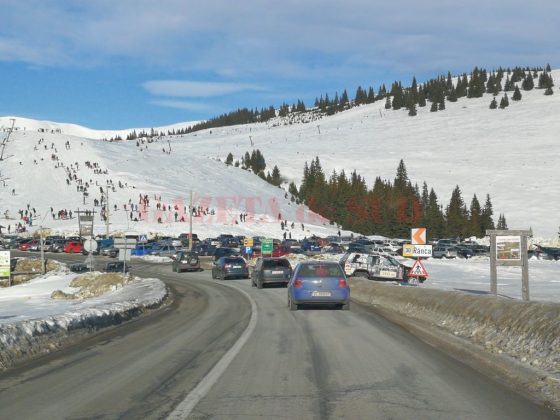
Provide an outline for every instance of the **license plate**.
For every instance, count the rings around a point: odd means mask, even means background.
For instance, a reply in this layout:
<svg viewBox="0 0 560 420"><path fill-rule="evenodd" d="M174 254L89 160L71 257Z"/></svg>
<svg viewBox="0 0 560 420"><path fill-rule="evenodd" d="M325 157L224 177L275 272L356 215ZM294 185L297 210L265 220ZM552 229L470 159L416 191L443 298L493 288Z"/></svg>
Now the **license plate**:
<svg viewBox="0 0 560 420"><path fill-rule="evenodd" d="M325 291L313 291L312 294L313 297L329 297L331 296L331 292Z"/></svg>
<svg viewBox="0 0 560 420"><path fill-rule="evenodd" d="M239 265L236 265L232 266L232 268L241 268L241 266Z"/></svg>
<svg viewBox="0 0 560 420"><path fill-rule="evenodd" d="M284 274L284 272L282 271L273 271L270 273L275 274Z"/></svg>
<svg viewBox="0 0 560 420"><path fill-rule="evenodd" d="M391 278L395 278L397 277L397 273L393 271L380 271L380 277Z"/></svg>

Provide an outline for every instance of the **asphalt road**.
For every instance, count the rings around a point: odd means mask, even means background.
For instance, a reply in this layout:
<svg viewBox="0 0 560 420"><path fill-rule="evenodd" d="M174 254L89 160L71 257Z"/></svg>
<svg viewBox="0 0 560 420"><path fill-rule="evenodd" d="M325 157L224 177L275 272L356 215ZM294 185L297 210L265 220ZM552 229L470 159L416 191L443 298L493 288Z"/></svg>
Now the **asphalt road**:
<svg viewBox="0 0 560 420"><path fill-rule="evenodd" d="M175 299L172 305L154 314L108 330L77 346L42 359L0 376L0 419L152 418L181 417L191 413L189 418L236 419L260 418L313 419L345 418L360 419L525 419L556 418L553 413L535 404L451 357L433 348L363 307L353 304L351 311L312 309L289 312L286 303L286 290L282 288L253 289L248 280L211 281L210 272L173 274L169 265L135 263L132 270L137 274L160 278L173 288ZM237 355L231 353L231 348L245 332L247 341ZM217 382L203 392L193 391L197 385L210 378ZM217 363L225 370L220 377L213 372ZM224 355L232 356L230 364L224 362ZM185 410L185 401L197 402ZM251 300L256 307L256 312L251 310ZM248 297L233 288L244 290Z"/></svg>

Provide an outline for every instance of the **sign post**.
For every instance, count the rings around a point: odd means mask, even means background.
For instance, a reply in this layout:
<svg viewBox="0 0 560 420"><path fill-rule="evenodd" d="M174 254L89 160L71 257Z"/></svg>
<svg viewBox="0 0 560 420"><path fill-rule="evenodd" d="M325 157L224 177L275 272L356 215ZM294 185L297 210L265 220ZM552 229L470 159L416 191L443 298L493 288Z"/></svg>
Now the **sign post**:
<svg viewBox="0 0 560 420"><path fill-rule="evenodd" d="M0 251L0 278L7 277L8 279L8 286L11 286L11 264L10 251Z"/></svg>
<svg viewBox="0 0 560 420"><path fill-rule="evenodd" d="M487 230L486 234L490 236L490 289L491 293L497 296L497 266L520 266L522 275L522 298L525 302L530 300L529 293L527 238L532 235L531 230Z"/></svg>
<svg viewBox="0 0 560 420"><path fill-rule="evenodd" d="M411 244L403 244L403 257L412 257L417 259L408 273L408 277L418 278L419 277L429 277L424 265L420 262L422 257L426 258L432 256L432 245L426 245L426 228L411 228Z"/></svg>

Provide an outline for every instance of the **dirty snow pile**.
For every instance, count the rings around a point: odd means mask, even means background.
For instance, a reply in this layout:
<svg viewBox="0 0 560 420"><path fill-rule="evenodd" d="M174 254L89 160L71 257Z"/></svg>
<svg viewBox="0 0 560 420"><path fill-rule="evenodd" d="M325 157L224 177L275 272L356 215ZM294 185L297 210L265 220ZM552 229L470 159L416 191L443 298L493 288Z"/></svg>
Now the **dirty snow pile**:
<svg viewBox="0 0 560 420"><path fill-rule="evenodd" d="M52 272L23 284L0 290L0 365L0 369L7 368L18 360L24 359L38 353L48 352L56 348L72 331L80 329L91 330L118 323L137 315L143 311L161 305L166 299L168 293L164 283L155 278L143 279L135 278L122 287L112 287L110 291L99 296L87 299L54 299L50 296L57 289L69 295L80 292L80 287L71 287L71 282L79 275L62 271Z"/></svg>

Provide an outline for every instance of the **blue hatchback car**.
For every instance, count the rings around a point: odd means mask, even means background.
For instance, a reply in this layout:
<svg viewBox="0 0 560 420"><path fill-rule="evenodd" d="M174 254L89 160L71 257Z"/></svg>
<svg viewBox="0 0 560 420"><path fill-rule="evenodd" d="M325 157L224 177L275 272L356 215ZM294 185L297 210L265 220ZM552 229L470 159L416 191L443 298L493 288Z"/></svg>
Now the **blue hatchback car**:
<svg viewBox="0 0 560 420"><path fill-rule="evenodd" d="M350 289L347 283L345 274L339 263L330 261L305 261L298 264L295 269L288 285L288 305L291 311L297 310L299 304L322 305L340 305L342 310L349 310L350 306Z"/></svg>

